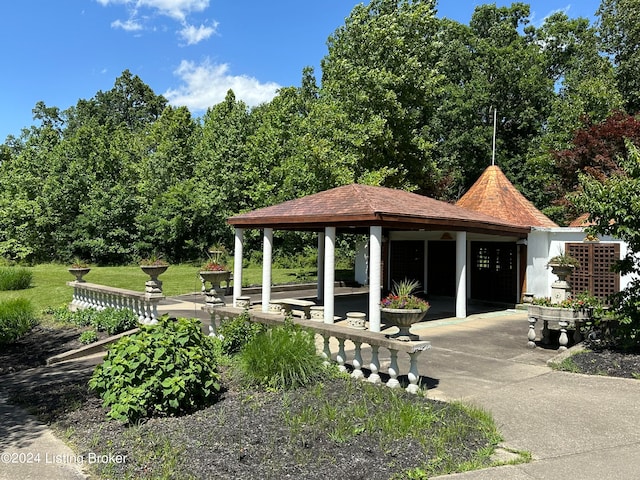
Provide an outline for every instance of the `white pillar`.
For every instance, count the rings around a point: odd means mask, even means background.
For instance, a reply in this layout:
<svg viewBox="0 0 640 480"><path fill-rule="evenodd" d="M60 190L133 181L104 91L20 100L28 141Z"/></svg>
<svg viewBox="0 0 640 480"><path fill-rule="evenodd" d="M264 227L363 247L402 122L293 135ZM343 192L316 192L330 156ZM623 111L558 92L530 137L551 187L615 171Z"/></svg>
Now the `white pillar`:
<svg viewBox="0 0 640 480"><path fill-rule="evenodd" d="M244 230L241 228L236 228L235 231L234 260L233 283L233 306L237 307L237 298L242 295L242 276L243 254L243 236Z"/></svg>
<svg viewBox="0 0 640 480"><path fill-rule="evenodd" d="M326 227L324 236L325 236L324 244L325 249L324 256L324 323L334 323L334 290L335 268L335 243L336 227Z"/></svg>
<svg viewBox="0 0 640 480"><path fill-rule="evenodd" d="M272 265L273 237L273 228L265 228L263 235L263 264L262 287L262 312L267 313L269 310L269 306L271 298Z"/></svg>
<svg viewBox="0 0 640 480"><path fill-rule="evenodd" d="M466 232L456 232L456 315L457 318L466 318L467 314L466 309L467 303L467 280L466 275L467 257Z"/></svg>
<svg viewBox="0 0 640 480"><path fill-rule="evenodd" d="M380 332L381 328L380 307L382 277L381 279L382 231L382 226L370 226L369 265L370 276L369 287L369 330L372 332Z"/></svg>
<svg viewBox="0 0 640 480"><path fill-rule="evenodd" d="M321 304L324 300L324 268L325 246L325 237L322 232L318 232L317 261L317 299Z"/></svg>

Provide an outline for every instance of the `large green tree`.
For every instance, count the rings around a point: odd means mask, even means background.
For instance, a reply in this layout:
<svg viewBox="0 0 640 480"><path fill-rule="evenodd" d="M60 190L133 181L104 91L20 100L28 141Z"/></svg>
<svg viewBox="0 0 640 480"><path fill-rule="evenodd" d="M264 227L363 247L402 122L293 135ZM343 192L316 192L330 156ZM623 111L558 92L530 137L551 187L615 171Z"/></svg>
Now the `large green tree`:
<svg viewBox="0 0 640 480"><path fill-rule="evenodd" d="M640 152L636 146L629 142L627 147L630 153L628 157L619 159L620 171L611 174L603 180L584 174L581 177L582 194L577 197L576 202L583 211L590 212L590 219L596 224L589 229L596 235L610 235L626 242L628 248L626 256L616 265L616 270L623 275L631 275L631 280L628 286L617 296L613 307L620 325L617 331L617 340L622 347L640 349L640 170Z"/></svg>
<svg viewBox="0 0 640 480"><path fill-rule="evenodd" d="M347 132L338 137L354 143L346 145L347 154L357 153L356 179L367 176L374 172L383 172L385 186L414 188L426 193L433 193L435 165L431 160L433 140L427 128L428 120L436 108L435 92L440 88L441 78L436 69L435 51L432 46L438 29L434 1L374 0L367 5L357 5L345 22L328 40L329 53L322 61L322 96L326 97L324 115L335 119L345 119L341 129Z"/></svg>
<svg viewBox="0 0 640 480"><path fill-rule="evenodd" d="M640 79L638 75L640 68L640 17L640 0L602 0L598 13L599 19L599 28L603 51L609 54L613 60L615 67L615 74L619 90L624 98L626 110L632 114L640 113Z"/></svg>

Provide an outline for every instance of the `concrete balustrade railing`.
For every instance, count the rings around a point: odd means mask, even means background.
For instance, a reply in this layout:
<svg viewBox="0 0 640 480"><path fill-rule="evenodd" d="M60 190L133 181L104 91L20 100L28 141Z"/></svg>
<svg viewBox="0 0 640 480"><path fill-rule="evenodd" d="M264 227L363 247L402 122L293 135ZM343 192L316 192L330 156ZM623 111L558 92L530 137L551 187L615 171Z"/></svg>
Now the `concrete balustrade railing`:
<svg viewBox="0 0 640 480"><path fill-rule="evenodd" d="M161 294L152 294L102 285L85 282L70 281L66 284L74 288L72 301L69 307L73 310L92 308L99 310L103 310L108 307L118 309L128 309L133 311L138 317L141 324L153 324L157 322L158 314L157 308L160 301L165 297Z"/></svg>
<svg viewBox="0 0 640 480"><path fill-rule="evenodd" d="M388 378L386 385L391 388L397 388L401 386L398 377L406 373L409 383L405 390L411 393L417 393L420 388L419 383L418 358L421 353L432 348L429 341L400 341L388 338L384 334L362 330L358 330L340 325L322 323L304 319L292 318L292 322L313 330L322 337L323 343L321 353L326 362L336 361L341 370L346 371L346 364L350 364L352 368L351 377L362 379L375 384L382 383L381 374L382 363L380 359L384 351L388 352L389 359L386 371ZM243 313L242 309L226 307L203 307L211 316L211 334L215 334L216 328L223 320L233 318ZM286 319L278 313L266 313L248 310L251 320L267 325L282 325ZM408 368L403 374L400 370L399 355L406 355L408 359ZM369 362L365 363L363 356L363 348L369 346ZM347 342L353 344L351 359L348 359ZM369 372L368 378L365 374L365 370ZM336 351L332 352L332 343ZM406 361L401 363L406 366Z"/></svg>

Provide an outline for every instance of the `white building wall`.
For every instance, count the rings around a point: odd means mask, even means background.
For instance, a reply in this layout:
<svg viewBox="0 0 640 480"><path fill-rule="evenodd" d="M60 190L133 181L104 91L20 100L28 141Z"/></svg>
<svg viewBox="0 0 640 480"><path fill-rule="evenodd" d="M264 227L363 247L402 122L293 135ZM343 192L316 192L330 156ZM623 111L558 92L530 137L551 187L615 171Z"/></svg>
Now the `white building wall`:
<svg viewBox="0 0 640 480"><path fill-rule="evenodd" d="M557 227L553 228L534 229L529 235L528 241L527 276L527 293L531 293L538 297L549 297L551 293L551 285L557 278L547 266L549 259L564 252L565 243L582 243L586 235L582 228L574 227ZM603 244L610 243L620 243L620 258L624 258L628 250L625 242L610 237L602 237L599 243ZM620 278L620 286L621 290L627 287L632 277L628 275Z"/></svg>
<svg viewBox="0 0 640 480"><path fill-rule="evenodd" d="M354 280L361 285L368 285L369 281L368 276L368 264L369 260L368 241L362 241L357 244L357 247L355 259L355 276Z"/></svg>

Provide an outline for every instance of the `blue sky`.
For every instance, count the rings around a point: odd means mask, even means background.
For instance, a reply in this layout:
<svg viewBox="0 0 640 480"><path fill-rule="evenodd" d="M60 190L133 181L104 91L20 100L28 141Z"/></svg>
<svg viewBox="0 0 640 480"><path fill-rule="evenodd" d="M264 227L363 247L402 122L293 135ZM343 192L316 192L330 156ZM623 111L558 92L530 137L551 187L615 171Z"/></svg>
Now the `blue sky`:
<svg viewBox="0 0 640 480"><path fill-rule="evenodd" d="M157 93L165 95L173 105L187 105L194 116L202 116L207 107L220 102L230 87L249 106L270 100L280 86L300 85L302 68L312 65L320 79L320 60L327 54L326 39L341 25L357 2L353 0L277 0L273 1L181 0L4 0L0 7L0 51L2 55L3 73L0 77L0 144L10 134L18 136L22 128L32 126L32 109L39 100L64 110L76 104L79 99L89 99L99 91L111 90L116 78L126 69L137 75ZM593 17L600 0L531 0L532 22L537 24L554 11L563 10L571 17ZM493 1L438 0L438 14L468 24L475 6ZM497 5L510 5L511 2L496 1Z"/></svg>

